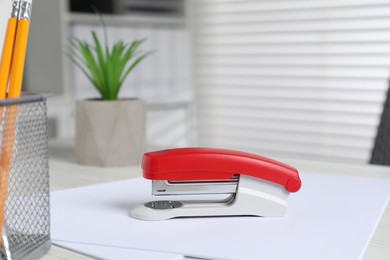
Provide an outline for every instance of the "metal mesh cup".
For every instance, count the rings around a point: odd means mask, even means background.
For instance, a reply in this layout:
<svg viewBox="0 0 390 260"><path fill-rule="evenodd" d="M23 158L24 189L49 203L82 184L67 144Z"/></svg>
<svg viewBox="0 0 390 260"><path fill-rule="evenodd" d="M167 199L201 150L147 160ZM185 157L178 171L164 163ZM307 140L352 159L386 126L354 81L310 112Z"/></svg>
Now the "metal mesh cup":
<svg viewBox="0 0 390 260"><path fill-rule="evenodd" d="M47 95L41 94L39 95L24 95L20 98L0 101L0 193L0 222L2 226L0 243L0 259L36 259L46 253L50 247L50 221L48 152L47 141L48 137L47 124L46 101Z"/></svg>

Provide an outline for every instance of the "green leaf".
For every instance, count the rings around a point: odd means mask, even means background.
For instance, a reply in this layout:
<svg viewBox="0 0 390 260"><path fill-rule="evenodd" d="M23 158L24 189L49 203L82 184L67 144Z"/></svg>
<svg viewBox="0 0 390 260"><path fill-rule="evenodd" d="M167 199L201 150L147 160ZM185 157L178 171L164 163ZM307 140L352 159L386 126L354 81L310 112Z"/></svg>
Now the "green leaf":
<svg viewBox="0 0 390 260"><path fill-rule="evenodd" d="M104 67L105 61L105 59L101 45L98 39L95 31L92 31L92 34L95 45L95 48L97 55L100 67Z"/></svg>
<svg viewBox="0 0 390 260"><path fill-rule="evenodd" d="M117 97L121 86L120 83L120 77L123 70L123 69L120 65L120 58L124 50L124 46L123 42L117 42L119 43L115 44L111 55L113 67L113 78L116 80L113 83L112 95L116 97Z"/></svg>
<svg viewBox="0 0 390 260"><path fill-rule="evenodd" d="M154 52L149 52L144 54L139 57L133 62L122 76L120 80L120 85L122 85L124 81L132 70L145 58L153 53Z"/></svg>
<svg viewBox="0 0 390 260"><path fill-rule="evenodd" d="M67 54L67 55L75 65L79 67L86 77L92 82L94 81L93 79L87 71L87 70L79 61L74 58L75 57L68 53Z"/></svg>
<svg viewBox="0 0 390 260"><path fill-rule="evenodd" d="M102 76L101 71L100 71L94 56L92 53L90 44L85 43L84 42L80 48L81 53L85 61L87 66L96 82L101 86L104 79Z"/></svg>

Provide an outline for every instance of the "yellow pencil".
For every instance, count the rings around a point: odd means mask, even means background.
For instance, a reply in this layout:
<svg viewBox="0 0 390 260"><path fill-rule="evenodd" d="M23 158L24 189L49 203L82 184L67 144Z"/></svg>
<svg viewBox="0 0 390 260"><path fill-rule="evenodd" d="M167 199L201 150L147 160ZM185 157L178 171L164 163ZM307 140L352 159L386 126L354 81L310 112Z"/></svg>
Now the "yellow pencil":
<svg viewBox="0 0 390 260"><path fill-rule="evenodd" d="M18 19L16 34L14 50L12 58L10 84L8 94L8 98L16 98L20 96L22 87L23 76L28 37L31 15L31 10L32 0L23 0L20 5L20 9Z"/></svg>
<svg viewBox="0 0 390 260"><path fill-rule="evenodd" d="M14 46L16 32L18 17L20 3L19 0L15 0L17 1L13 1L12 6L11 16L8 22L8 25L3 47L2 57L0 65L0 99L6 98L7 88L8 87L9 75L11 66L11 62Z"/></svg>
<svg viewBox="0 0 390 260"><path fill-rule="evenodd" d="M4 41L2 56L0 64L0 99L6 98L9 79L10 71L15 39L19 10L20 4L19 0L17 0L12 2L12 7L11 16L9 20L6 35ZM1 161L0 166L0 237L2 238L3 227L5 219L5 209L7 197L8 189L8 179L9 175L5 173L4 168L5 162L3 162L4 153L3 149L5 140L2 137L2 145L0 149L0 157ZM2 121L3 111L0 107L0 122Z"/></svg>
<svg viewBox="0 0 390 260"><path fill-rule="evenodd" d="M21 92L23 77L25 59L31 14L32 0L22 0L20 3L15 40L11 64L9 84L9 88L7 98L17 98L20 96ZM2 140L0 158L1 183L0 202L0 227L3 227L5 219L5 213L8 190L8 183L9 175L11 170L13 149L16 132L16 119L18 111L18 106L11 106L6 109L5 118L6 122Z"/></svg>

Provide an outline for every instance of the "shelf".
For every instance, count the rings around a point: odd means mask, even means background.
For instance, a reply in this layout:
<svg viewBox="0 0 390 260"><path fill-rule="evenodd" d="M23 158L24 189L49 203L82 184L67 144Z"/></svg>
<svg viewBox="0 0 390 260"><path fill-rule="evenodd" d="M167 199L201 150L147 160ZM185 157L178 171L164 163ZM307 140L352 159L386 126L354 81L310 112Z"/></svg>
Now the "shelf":
<svg viewBox="0 0 390 260"><path fill-rule="evenodd" d="M152 57L141 64L137 69L138 76L130 79L128 83L134 88L122 96L137 96L145 100L151 117L150 121L151 141L158 143L162 140L184 144L188 143L186 138L187 126L186 114L190 113L193 102L192 91L189 84L190 80L190 73L189 66L190 62L189 39L188 29L190 22L183 6L183 12L175 14L169 13L147 12L148 8L132 11L122 14L103 14L105 22L115 32L113 39L140 37L148 37L148 40L143 47L148 50L159 50ZM74 136L74 100L83 96L93 95L86 87L87 81L67 58L63 50L68 44L68 36L88 37L91 29L97 30L101 25L100 18L94 13L74 13L69 11L69 0L40 0L34 2L34 18L31 23L28 57L26 65L27 85L29 91L36 92L49 92L58 94L48 100L48 115L50 119L52 132L58 138L70 138ZM141 0L117 0L125 4L139 4ZM173 130L167 134L163 132L168 128ZM50 41L45 40L50 34ZM156 133L164 133L162 136Z"/></svg>
<svg viewBox="0 0 390 260"><path fill-rule="evenodd" d="M185 26L185 19L182 17L162 16L157 16L134 14L130 15L129 14L125 15L103 15L105 21L108 26L120 26L143 25L170 26L170 27L175 26L181 27ZM69 25L77 24L81 24L100 25L99 17L95 14L68 13L65 18Z"/></svg>

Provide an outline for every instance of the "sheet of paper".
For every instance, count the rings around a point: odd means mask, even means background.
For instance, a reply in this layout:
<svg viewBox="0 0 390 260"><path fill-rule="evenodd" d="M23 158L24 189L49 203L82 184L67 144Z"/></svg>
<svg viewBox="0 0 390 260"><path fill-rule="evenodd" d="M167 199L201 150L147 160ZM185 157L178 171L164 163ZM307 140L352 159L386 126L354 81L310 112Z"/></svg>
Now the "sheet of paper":
<svg viewBox="0 0 390 260"><path fill-rule="evenodd" d="M280 218L241 217L178 219L151 222L132 219L129 215L132 208L141 203L157 199L151 195L151 184L148 180L137 179L56 192L51 193L52 229L52 238L57 241L69 241L125 248L177 253L185 255L214 259L314 259L321 260L334 259L355 260L361 258L388 202L390 193L390 180L301 173L303 185L300 191L290 195L288 213L286 217Z"/></svg>
<svg viewBox="0 0 390 260"><path fill-rule="evenodd" d="M169 253L154 252L150 251L138 250L124 248L112 247L79 243L65 242L59 242L53 241L55 244L67 249L83 253L94 258L112 260L134 259L139 260L181 260L184 258L182 255Z"/></svg>

